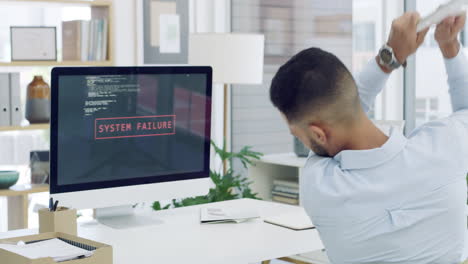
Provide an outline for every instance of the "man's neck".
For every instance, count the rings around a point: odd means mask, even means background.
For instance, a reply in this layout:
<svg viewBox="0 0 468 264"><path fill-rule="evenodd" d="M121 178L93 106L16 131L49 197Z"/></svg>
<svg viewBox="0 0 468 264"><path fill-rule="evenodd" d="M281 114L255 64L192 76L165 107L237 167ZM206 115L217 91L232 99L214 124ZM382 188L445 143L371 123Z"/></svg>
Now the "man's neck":
<svg viewBox="0 0 468 264"><path fill-rule="evenodd" d="M378 148L382 146L387 142L388 138L384 133L373 124L371 120L364 118L349 130L348 129L349 137L344 147L344 150L362 150L373 149Z"/></svg>

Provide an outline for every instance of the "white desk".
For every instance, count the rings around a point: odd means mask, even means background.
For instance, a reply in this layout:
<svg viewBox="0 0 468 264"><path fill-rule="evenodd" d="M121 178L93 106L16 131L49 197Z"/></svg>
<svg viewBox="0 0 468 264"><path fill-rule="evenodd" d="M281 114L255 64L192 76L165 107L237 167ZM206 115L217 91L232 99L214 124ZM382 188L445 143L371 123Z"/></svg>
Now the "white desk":
<svg viewBox="0 0 468 264"><path fill-rule="evenodd" d="M239 224L199 225L199 206L188 207L151 213L151 216L165 221L160 225L122 230L115 230L93 221L81 224L78 229L79 236L112 245L114 252L114 264L127 264L131 263L146 264L162 263L207 264L218 264L251 263L323 249L323 247L316 230L294 231L264 223L261 219ZM217 203L227 207L238 208L252 208L257 209L262 217L296 211L298 207L276 203L246 199ZM0 234L0 238L4 238L34 234L38 230L17 230Z"/></svg>

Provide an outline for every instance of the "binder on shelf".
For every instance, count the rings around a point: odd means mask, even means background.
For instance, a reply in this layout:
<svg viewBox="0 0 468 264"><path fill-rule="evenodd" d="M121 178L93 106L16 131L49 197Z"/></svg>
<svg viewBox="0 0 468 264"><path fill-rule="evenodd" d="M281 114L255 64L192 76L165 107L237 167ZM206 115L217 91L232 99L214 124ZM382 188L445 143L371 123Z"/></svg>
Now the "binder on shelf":
<svg viewBox="0 0 468 264"><path fill-rule="evenodd" d="M22 113L23 113L22 109L20 91L21 93L20 84L20 74L18 73L11 73L9 74L10 86L10 125L15 126L20 126L23 118Z"/></svg>
<svg viewBox="0 0 468 264"><path fill-rule="evenodd" d="M0 73L0 127L6 126L10 126L11 122L10 109L10 77L8 73Z"/></svg>
<svg viewBox="0 0 468 264"><path fill-rule="evenodd" d="M4 239L0 240L0 244L15 244L21 241L27 244L58 238L62 241L85 250L92 251L94 252L88 257L75 259L66 261L59 263L70 264L113 264L113 258L112 247L108 245L90 240L67 234L58 232L52 232L50 233L44 233L36 235L27 236ZM0 248L0 259L2 260L1 264L56 264L57 262L51 257L46 257L34 259L31 259L7 250Z"/></svg>

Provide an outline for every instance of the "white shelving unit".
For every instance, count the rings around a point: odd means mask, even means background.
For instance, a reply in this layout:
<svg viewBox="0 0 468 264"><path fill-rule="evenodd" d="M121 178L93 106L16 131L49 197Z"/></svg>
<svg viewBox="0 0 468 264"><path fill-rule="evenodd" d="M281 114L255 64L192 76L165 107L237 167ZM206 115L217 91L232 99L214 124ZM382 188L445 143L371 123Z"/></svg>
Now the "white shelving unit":
<svg viewBox="0 0 468 264"><path fill-rule="evenodd" d="M277 154L266 155L256 162L255 166L251 166L248 171L249 179L253 182L251 186L254 193L258 193L260 198L268 201L272 201L272 195L273 181L276 179L292 181L300 183L300 177L303 172L303 168L306 162L307 158L303 157L299 157L294 153L283 153ZM321 251L316 251L279 259L289 263L320 264L330 264L325 252ZM301 197L299 197L299 207L303 204Z"/></svg>
<svg viewBox="0 0 468 264"><path fill-rule="evenodd" d="M248 173L249 179L253 181L252 185L251 185L253 192L258 193L260 198L264 200L270 201L272 200L272 196L271 192L273 187L273 182L275 179L292 181L299 183L301 174L307 158L298 157L293 153L284 153L280 154L264 155L255 165L250 167ZM299 197L300 205L303 205L301 197Z"/></svg>
<svg viewBox="0 0 468 264"><path fill-rule="evenodd" d="M9 67L43 67L66 66L114 66L114 21L113 0L0 0L1 8L8 8L13 6L24 5L25 9L30 4L40 4L41 6L80 7L89 7L91 10L91 19L106 19L108 22L108 30L107 55L105 60L101 61L36 61L0 61L0 68ZM9 131L38 130L50 130L50 124L34 124L27 126L10 126L0 127L0 132Z"/></svg>

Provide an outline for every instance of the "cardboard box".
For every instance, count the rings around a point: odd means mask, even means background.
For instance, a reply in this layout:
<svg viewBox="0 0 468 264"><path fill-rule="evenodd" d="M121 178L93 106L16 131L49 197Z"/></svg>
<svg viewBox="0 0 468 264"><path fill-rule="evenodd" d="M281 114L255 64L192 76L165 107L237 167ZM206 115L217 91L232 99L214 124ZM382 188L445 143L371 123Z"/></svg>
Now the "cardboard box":
<svg viewBox="0 0 468 264"><path fill-rule="evenodd" d="M61 264L113 264L113 254L111 246L64 233L56 232L27 236L4 239L0 240L0 243L15 243L22 241L26 243L34 241L47 240L47 239L60 238L96 248L92 256L85 258L61 262ZM0 249L0 259L2 264L56 264L56 262L51 258L30 259L2 249Z"/></svg>
<svg viewBox="0 0 468 264"><path fill-rule="evenodd" d="M76 236L77 234L77 213L76 209L71 209L64 207L58 207L56 211L50 211L45 208L39 210L39 233L56 232L60 232Z"/></svg>

